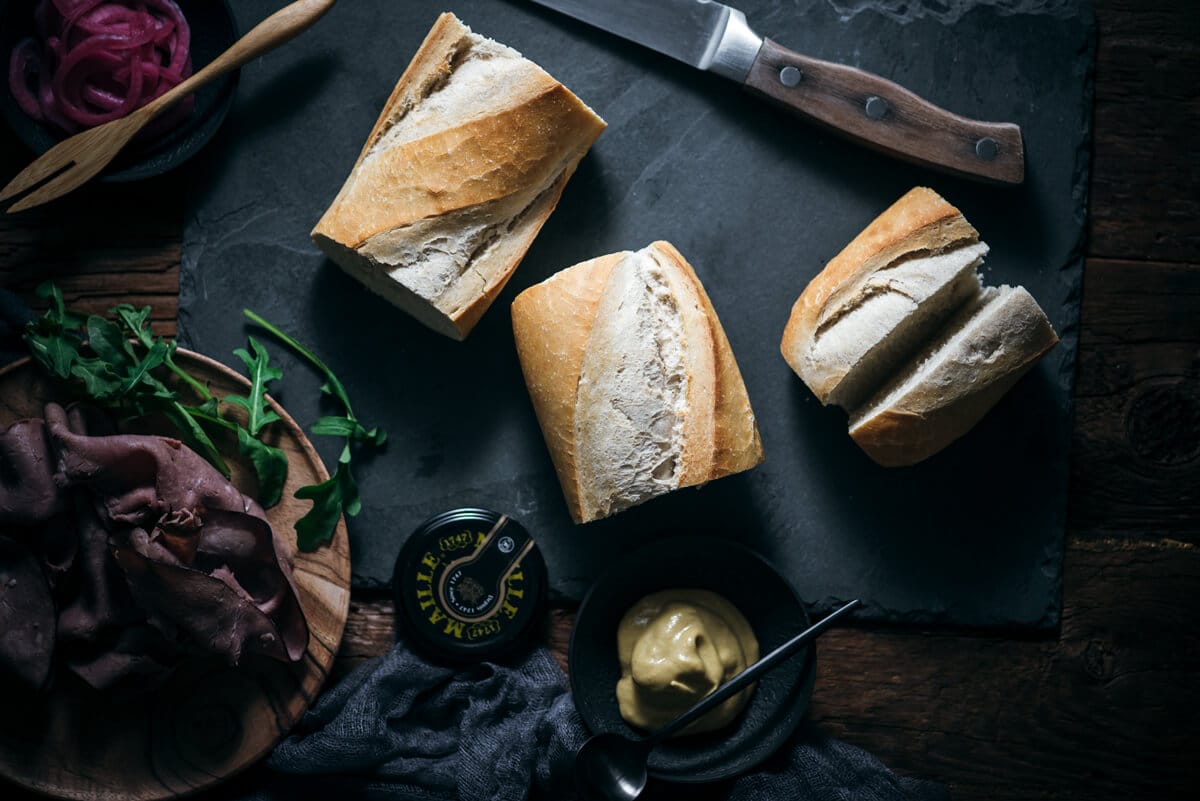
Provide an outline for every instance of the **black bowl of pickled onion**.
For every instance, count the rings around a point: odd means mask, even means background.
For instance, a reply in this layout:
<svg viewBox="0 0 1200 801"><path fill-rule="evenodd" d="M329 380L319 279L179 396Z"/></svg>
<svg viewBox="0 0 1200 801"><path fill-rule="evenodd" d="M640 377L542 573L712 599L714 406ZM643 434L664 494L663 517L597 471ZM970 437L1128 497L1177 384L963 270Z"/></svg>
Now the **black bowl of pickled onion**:
<svg viewBox="0 0 1200 801"><path fill-rule="evenodd" d="M182 164L210 140L222 123L232 104L239 74L234 71L197 90L188 110L172 119L158 120L131 142L98 179L110 182L134 181L161 174ZM10 72L13 68L14 51L22 42L37 35L34 14L39 4L52 0L0 0L0 114L19 139L37 156L72 134L53 122L35 120L21 107L10 86ZM189 29L188 55L193 69L197 71L231 46L239 38L235 20L227 0L174 0ZM138 6L134 2L109 2L115 6ZM164 119L173 113L167 110Z"/></svg>

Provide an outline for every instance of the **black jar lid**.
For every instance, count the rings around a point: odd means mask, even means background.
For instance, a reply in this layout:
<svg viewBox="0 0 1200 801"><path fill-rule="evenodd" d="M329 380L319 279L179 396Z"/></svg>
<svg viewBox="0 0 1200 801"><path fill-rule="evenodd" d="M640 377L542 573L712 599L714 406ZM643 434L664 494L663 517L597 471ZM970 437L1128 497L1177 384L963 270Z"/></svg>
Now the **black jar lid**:
<svg viewBox="0 0 1200 801"><path fill-rule="evenodd" d="M460 508L435 515L421 524L407 539L397 560L393 581L398 619L417 646L442 659L458 662L471 662L494 658L530 640L540 627L544 614L547 580L545 562L533 538L518 522L503 514L480 508Z"/></svg>

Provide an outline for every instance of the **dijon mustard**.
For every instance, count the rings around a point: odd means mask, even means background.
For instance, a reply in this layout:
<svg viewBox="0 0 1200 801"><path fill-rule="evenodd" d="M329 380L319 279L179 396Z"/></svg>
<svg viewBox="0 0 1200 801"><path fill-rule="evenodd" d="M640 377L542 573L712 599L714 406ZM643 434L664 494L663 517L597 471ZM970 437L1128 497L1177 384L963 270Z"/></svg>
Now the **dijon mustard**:
<svg viewBox="0 0 1200 801"><path fill-rule="evenodd" d="M699 700L759 659L758 642L748 622L736 607L720 595L703 589L673 589L650 594L633 605L624 615L618 627L618 652L622 675L616 688L620 712L628 724L649 731L670 723ZM755 691L751 685L679 733L685 735L720 729L733 721Z"/></svg>

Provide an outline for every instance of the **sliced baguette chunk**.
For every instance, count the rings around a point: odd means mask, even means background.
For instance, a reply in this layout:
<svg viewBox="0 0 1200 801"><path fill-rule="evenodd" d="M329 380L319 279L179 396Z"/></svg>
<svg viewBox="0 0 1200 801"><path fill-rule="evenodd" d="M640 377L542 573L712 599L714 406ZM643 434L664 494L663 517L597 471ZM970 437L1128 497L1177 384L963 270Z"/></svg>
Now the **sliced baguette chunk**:
<svg viewBox="0 0 1200 801"><path fill-rule="evenodd" d="M828 373L833 377L841 371L841 379L831 385L823 403L854 408L878 387L880 372L912 355L961 306L980 294L981 285L976 271L988 249L986 243L976 242L934 255L914 255L881 269L860 285L855 304L846 303L842 313L817 329L811 345L803 357L809 373L820 371L819 365L838 364L839 368Z"/></svg>
<svg viewBox="0 0 1200 801"><path fill-rule="evenodd" d="M967 304L930 346L850 418L850 434L875 462L885 466L913 465L942 449L973 427L1036 361L1059 341L1041 307L1023 287L987 288L977 301Z"/></svg>
<svg viewBox="0 0 1200 801"><path fill-rule="evenodd" d="M989 249L959 211L930 189L919 187L908 192L872 222L810 282L792 308L780 345L784 358L824 405L839 404L850 414L850 435L870 457L883 466L910 465L929 457L969 430L1058 339L1038 303L1021 287L984 288L977 271Z"/></svg>
<svg viewBox="0 0 1200 801"><path fill-rule="evenodd" d="M657 242L640 251L602 257L571 267L518 295L512 309L516 345L531 397L574 521L585 522L605 517L681 487L693 486L755 466L763 460L761 442L743 382L727 340L709 300L692 268L668 242Z"/></svg>
<svg viewBox="0 0 1200 801"><path fill-rule="evenodd" d="M314 243L347 272L434 330L456 339L464 339L506 283L555 206L578 163L605 127L603 120L551 76L512 49L473 33L452 14L441 15L387 101L346 183L312 232Z"/></svg>
<svg viewBox="0 0 1200 801"><path fill-rule="evenodd" d="M869 225L811 281L794 305L780 345L784 358L824 405L851 403L872 389L870 376L882 356L914 347L914 341L929 333L930 325L946 318L956 305L978 292L978 285L972 286L968 276L988 249L960 211L931 190L920 186L908 192ZM917 319L905 321L907 311L916 311ZM846 389L839 386L849 379Z"/></svg>

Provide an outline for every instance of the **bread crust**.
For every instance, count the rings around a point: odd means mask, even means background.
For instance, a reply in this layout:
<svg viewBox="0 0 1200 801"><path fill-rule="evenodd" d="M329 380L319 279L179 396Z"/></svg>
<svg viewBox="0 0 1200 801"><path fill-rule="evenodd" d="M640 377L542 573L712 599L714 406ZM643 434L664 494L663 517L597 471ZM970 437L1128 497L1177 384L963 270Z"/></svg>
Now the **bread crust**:
<svg viewBox="0 0 1200 801"><path fill-rule="evenodd" d="M701 300L703 289L691 266L672 245L664 241L656 241L647 248L652 258L665 268L666 277L677 306L683 329L685 370L689 378L687 385L687 412L683 424L683 447L680 459L679 487L693 486L707 482L712 471L715 434L716 380L716 343L713 330L720 327L719 321L713 326L715 316L711 308Z"/></svg>
<svg viewBox="0 0 1200 801"><path fill-rule="evenodd" d="M463 340L479 321L495 299L504 288L560 199L563 191L578 163L576 159L561 175L550 190L541 197L524 217L504 238L499 247L504 252L500 257L503 267L484 280L483 291L464 305L450 309L439 307L447 316L458 333L457 339Z"/></svg>
<svg viewBox="0 0 1200 801"><path fill-rule="evenodd" d="M954 323L971 333L957 349L952 343L925 354L925 358L936 362L935 375L897 396L887 398L887 406L872 415L867 409L851 419L850 435L870 458L884 467L913 465L935 454L970 430L1059 340L1043 311L1025 289L1018 287L994 302L1002 308L973 314ZM886 397L889 389L885 387L879 394Z"/></svg>
<svg viewBox="0 0 1200 801"><path fill-rule="evenodd" d="M713 354L714 375L711 404L712 431L704 438L711 443L711 450L700 459L691 474L689 482L680 486L690 486L750 469L765 461L762 442L741 373L726 334L708 295L693 268L672 244L657 240L652 246L669 257L679 272L691 284L709 331Z"/></svg>
<svg viewBox="0 0 1200 801"><path fill-rule="evenodd" d="M593 115L576 113L585 107L561 84L552 83L522 103L384 151L372 159L369 169L354 173L313 231L357 250L373 236L432 217L472 208L507 197L573 166L604 128L595 124Z"/></svg>
<svg viewBox="0 0 1200 801"><path fill-rule="evenodd" d="M618 264L632 253L622 252L579 263L522 292L513 303L512 314L516 346L529 392L573 520L578 524L595 518L584 512L577 460L576 428L580 377L586 348L607 283ZM689 372L688 415L686 421L678 487L693 486L751 468L763 460L762 445L745 386L728 341L710 301L692 267L670 243L660 241L650 245L651 255L664 267L681 317L686 342L684 358Z"/></svg>
<svg viewBox="0 0 1200 801"><path fill-rule="evenodd" d="M810 282L793 306L780 345L784 358L822 403L838 402L850 413L849 434L870 458L886 467L913 465L936 453L967 432L1059 340L1045 314L1028 292L1020 287L983 288L975 269L988 249L960 211L927 187L913 188L874 220ZM889 305L890 292L904 299Z"/></svg>
<svg viewBox="0 0 1200 801"><path fill-rule="evenodd" d="M570 514L576 523L582 522L582 510L575 456L575 427L576 399L585 348L604 288L614 267L628 255L627 251L594 258L561 271L548 279L523 291L514 300L511 310L516 348L528 391L561 485Z"/></svg>
<svg viewBox="0 0 1200 801"><path fill-rule="evenodd" d="M392 91L340 192L310 233L315 243L343 268L435 330L463 340L506 283L559 200L568 179L606 124L560 82L525 59L520 80L484 107L448 117L444 125L424 125L412 138L397 142L381 142L390 130L454 72L457 58L481 40L451 13L441 15ZM391 235L420 251L419 225L441 218L465 231L474 218L499 221L500 233L436 297L392 289L399 282L387 273L405 265L378 262L364 251L373 238ZM413 312L412 304L425 304L433 308Z"/></svg>
<svg viewBox="0 0 1200 801"><path fill-rule="evenodd" d="M953 245L979 241L978 233L955 207L929 188L917 187L908 192L875 219L831 261L808 285L793 305L781 342L781 352L785 360L810 388L822 403L827 403L829 396L849 369L847 365L814 363L805 359L820 326L839 314L841 302L876 271L909 254L924 252L939 252Z"/></svg>

